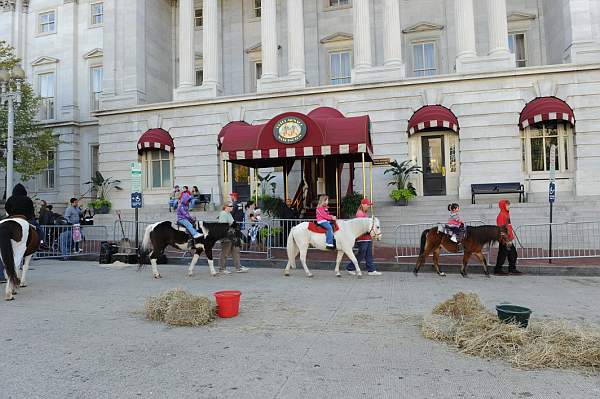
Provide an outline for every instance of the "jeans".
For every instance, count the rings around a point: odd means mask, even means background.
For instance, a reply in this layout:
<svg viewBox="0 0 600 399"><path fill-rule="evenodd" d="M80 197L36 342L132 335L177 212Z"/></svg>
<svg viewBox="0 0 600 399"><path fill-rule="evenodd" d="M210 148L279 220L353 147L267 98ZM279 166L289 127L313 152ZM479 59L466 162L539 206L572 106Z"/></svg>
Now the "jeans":
<svg viewBox="0 0 600 399"><path fill-rule="evenodd" d="M373 264L372 245L372 241L357 241L358 248L358 252L356 258L359 265L362 261L364 259L366 263L367 271L371 272L376 270ZM356 266L350 261L346 267L346 270L350 271L354 271Z"/></svg>
<svg viewBox="0 0 600 399"><path fill-rule="evenodd" d="M4 265L1 259L0 260L0 282L5 281L4 270Z"/></svg>
<svg viewBox="0 0 600 399"><path fill-rule="evenodd" d="M178 200L176 199L172 199L170 200L169 201L169 211L171 211L171 208L176 209L178 204Z"/></svg>
<svg viewBox="0 0 600 399"><path fill-rule="evenodd" d="M45 231L41 226L36 219L31 219L27 221L35 227L41 244L42 243L45 241Z"/></svg>
<svg viewBox="0 0 600 399"><path fill-rule="evenodd" d="M233 245L233 241L224 238L221 242L221 252L219 260L219 271L221 272L226 269L226 265L227 257L231 255L235 269L239 271L241 267L240 262L240 248Z"/></svg>
<svg viewBox="0 0 600 399"><path fill-rule="evenodd" d="M326 243L330 245L333 245L334 236L333 229L329 221L320 221L322 222L318 222L319 226L320 226L326 229Z"/></svg>
<svg viewBox="0 0 600 399"><path fill-rule="evenodd" d="M189 209L192 210L196 205L199 201L199 199L194 197L191 197L189 203Z"/></svg>
<svg viewBox="0 0 600 399"><path fill-rule="evenodd" d="M59 239L59 243L61 255L65 258L72 253L73 247L72 230L71 228L67 228L60 234Z"/></svg>
<svg viewBox="0 0 600 399"><path fill-rule="evenodd" d="M192 236L196 236L199 234L197 230L195 229L190 221L186 219L182 219L178 220L178 223L184 226L189 231Z"/></svg>
<svg viewBox="0 0 600 399"><path fill-rule="evenodd" d="M517 256L517 251L515 246L513 245L509 248L505 245L499 243L499 248L495 268L496 271L500 271L505 262L505 261L508 256L509 267L509 271L516 270Z"/></svg>

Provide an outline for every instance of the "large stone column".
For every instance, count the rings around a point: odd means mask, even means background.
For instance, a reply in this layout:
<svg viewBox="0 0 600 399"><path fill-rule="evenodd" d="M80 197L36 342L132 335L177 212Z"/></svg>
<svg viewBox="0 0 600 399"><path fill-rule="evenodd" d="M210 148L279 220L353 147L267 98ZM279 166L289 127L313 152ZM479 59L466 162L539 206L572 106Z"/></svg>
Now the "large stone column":
<svg viewBox="0 0 600 399"><path fill-rule="evenodd" d="M203 82L202 86L206 88L215 88L220 91L221 83L219 70L220 60L220 48L219 44L220 28L220 13L218 0L203 0L203 69Z"/></svg>
<svg viewBox="0 0 600 399"><path fill-rule="evenodd" d="M456 59L471 58L476 57L475 32L473 4L473 0L455 0L455 18L456 40ZM458 71L458 64L457 66L457 73Z"/></svg>
<svg viewBox="0 0 600 399"><path fill-rule="evenodd" d="M582 64L587 63L596 63L600 62L600 45L594 38L592 23L592 5L589 0L570 0L567 5L568 11L570 15L570 26L567 27L570 32L570 38L566 58L567 62Z"/></svg>
<svg viewBox="0 0 600 399"><path fill-rule="evenodd" d="M194 0L179 0L179 81L178 88L189 88L195 86L195 64L194 41Z"/></svg>
<svg viewBox="0 0 600 399"><path fill-rule="evenodd" d="M288 75L291 77L297 77L305 81L305 66L304 43L304 31L303 0L287 0L287 15L288 37Z"/></svg>
<svg viewBox="0 0 600 399"><path fill-rule="evenodd" d="M278 72L278 59L277 54L278 50L277 35L277 19L276 0L262 0L261 5L261 41L262 63L262 76L261 80L267 81L277 79L279 75Z"/></svg>
<svg viewBox="0 0 600 399"><path fill-rule="evenodd" d="M400 13L399 0L385 0L384 9L384 33L383 37L384 53L384 66L399 66L403 65L402 56L402 31L400 25Z"/></svg>
<svg viewBox="0 0 600 399"><path fill-rule="evenodd" d="M508 46L508 34L507 17L506 0L487 0L488 16L489 48L488 54L492 56L497 55L508 55L510 52Z"/></svg>
<svg viewBox="0 0 600 399"><path fill-rule="evenodd" d="M369 0L354 0L353 9L354 39L354 70L364 70L372 67L372 51L371 47L372 41L371 33L370 2Z"/></svg>

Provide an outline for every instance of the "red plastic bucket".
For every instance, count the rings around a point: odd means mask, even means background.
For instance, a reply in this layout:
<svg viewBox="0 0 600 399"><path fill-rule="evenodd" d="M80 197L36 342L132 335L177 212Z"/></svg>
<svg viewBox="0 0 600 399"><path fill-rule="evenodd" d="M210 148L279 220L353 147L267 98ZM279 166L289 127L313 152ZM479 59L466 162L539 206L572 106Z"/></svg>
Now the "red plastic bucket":
<svg viewBox="0 0 600 399"><path fill-rule="evenodd" d="M241 292L237 290L225 290L223 291L219 291L214 293L217 305L217 315L222 318L229 318L237 316L239 312L239 306L240 302Z"/></svg>

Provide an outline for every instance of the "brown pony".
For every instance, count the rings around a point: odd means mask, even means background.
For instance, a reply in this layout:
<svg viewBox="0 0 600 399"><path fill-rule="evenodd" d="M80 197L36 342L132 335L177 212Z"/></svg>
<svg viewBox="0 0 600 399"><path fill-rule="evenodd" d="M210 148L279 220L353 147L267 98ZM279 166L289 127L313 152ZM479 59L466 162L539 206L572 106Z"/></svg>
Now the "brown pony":
<svg viewBox="0 0 600 399"><path fill-rule="evenodd" d="M487 261L482 252L484 246L493 242L500 242L508 246L512 245L508 237L508 232L505 226L484 225L482 226L468 226L466 229L466 234L461 243L464 250L461 272L462 277L467 277L467 263L472 254L479 259L483 267L486 276L490 277L487 265ZM434 267L438 275L445 276L445 273L441 272L439 266L439 259L441 246L447 251L453 253L459 253L459 244L452 241L448 235L438 231L438 227L434 227L421 232L420 253L413 273L417 275L421 267L425 262L428 255L433 252Z"/></svg>
<svg viewBox="0 0 600 399"><path fill-rule="evenodd" d="M5 294L5 300L13 300L14 296L17 292L17 287L26 287L25 279L32 256L37 250L39 246L39 237L36 229L27 222L23 217L17 216L13 216L10 218L0 221L0 258L4 264L4 273L7 280ZM23 260L23 269L20 278L18 269Z"/></svg>

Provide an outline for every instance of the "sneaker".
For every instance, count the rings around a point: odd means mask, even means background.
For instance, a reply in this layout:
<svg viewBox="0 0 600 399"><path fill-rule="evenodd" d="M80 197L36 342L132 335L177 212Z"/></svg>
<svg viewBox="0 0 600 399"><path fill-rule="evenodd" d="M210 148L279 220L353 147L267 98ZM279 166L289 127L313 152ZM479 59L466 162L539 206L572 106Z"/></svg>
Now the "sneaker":
<svg viewBox="0 0 600 399"><path fill-rule="evenodd" d="M450 239L452 240L450 241L456 242L454 243L458 242L457 238L454 236L453 235Z"/></svg>
<svg viewBox="0 0 600 399"><path fill-rule="evenodd" d="M508 274L511 275L521 275L524 273L516 269L513 270L509 270Z"/></svg>
<svg viewBox="0 0 600 399"><path fill-rule="evenodd" d="M326 244L326 248L329 249L333 249L336 247L332 244Z"/></svg>
<svg viewBox="0 0 600 399"><path fill-rule="evenodd" d="M199 237L203 236L199 233L196 234L192 237L195 239L201 238Z"/></svg>
<svg viewBox="0 0 600 399"><path fill-rule="evenodd" d="M240 268L235 271L238 273L244 273L249 271L250 269L248 267L242 266Z"/></svg>
<svg viewBox="0 0 600 399"><path fill-rule="evenodd" d="M371 276L380 276L383 274L380 272L375 270L375 271L368 272L368 275Z"/></svg>
<svg viewBox="0 0 600 399"><path fill-rule="evenodd" d="M219 273L224 275L228 275L232 274L232 272L226 269L225 270L219 271Z"/></svg>
<svg viewBox="0 0 600 399"><path fill-rule="evenodd" d="M509 273L503 270L494 270L493 273L494 275L501 276L505 276L509 275Z"/></svg>
<svg viewBox="0 0 600 399"><path fill-rule="evenodd" d="M356 271L354 270L346 270L349 275L353 275L354 276L356 275Z"/></svg>

